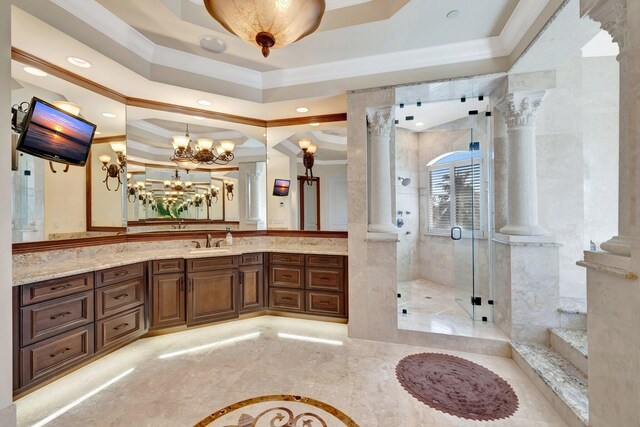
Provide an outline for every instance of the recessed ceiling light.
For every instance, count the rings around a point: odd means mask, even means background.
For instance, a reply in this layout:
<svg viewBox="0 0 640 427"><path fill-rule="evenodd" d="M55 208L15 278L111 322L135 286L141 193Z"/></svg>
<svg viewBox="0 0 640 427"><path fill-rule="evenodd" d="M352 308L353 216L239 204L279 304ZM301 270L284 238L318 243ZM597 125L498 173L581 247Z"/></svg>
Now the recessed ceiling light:
<svg viewBox="0 0 640 427"><path fill-rule="evenodd" d="M95 134L96 135L101 135L101 132L100 131L96 131Z"/></svg>
<svg viewBox="0 0 640 427"><path fill-rule="evenodd" d="M198 39L198 41L201 47L206 50L213 53L222 53L226 51L227 47L226 43L218 38L211 36L203 36Z"/></svg>
<svg viewBox="0 0 640 427"><path fill-rule="evenodd" d="M458 17L460 13L460 11L458 10L452 10L445 16L449 19L454 19Z"/></svg>
<svg viewBox="0 0 640 427"><path fill-rule="evenodd" d="M212 102L206 99L201 99L197 101L198 104L204 106L211 106L212 104Z"/></svg>
<svg viewBox="0 0 640 427"><path fill-rule="evenodd" d="M314 122L316 123L311 123L308 125L315 127L320 126L320 123Z"/></svg>
<svg viewBox="0 0 640 427"><path fill-rule="evenodd" d="M24 67L24 71L30 74L41 77L44 77L48 75L47 73L37 68L33 67Z"/></svg>
<svg viewBox="0 0 640 427"><path fill-rule="evenodd" d="M301 107L297 107L296 110L296 111L300 113L304 113L309 112L309 108L302 106Z"/></svg>
<svg viewBox="0 0 640 427"><path fill-rule="evenodd" d="M71 57L67 57L67 61L70 63L79 67L85 68L89 68L91 67L91 63L81 58L70 56Z"/></svg>
<svg viewBox="0 0 640 427"><path fill-rule="evenodd" d="M192 116L194 119L199 120L205 120L205 118L200 116Z"/></svg>
<svg viewBox="0 0 640 427"><path fill-rule="evenodd" d="M116 118L117 116L116 114L107 112L103 112L102 115L103 117L110 118Z"/></svg>
<svg viewBox="0 0 640 427"><path fill-rule="evenodd" d="M417 122L416 124L415 122L415 126L420 127L421 127L425 124L421 122Z"/></svg>

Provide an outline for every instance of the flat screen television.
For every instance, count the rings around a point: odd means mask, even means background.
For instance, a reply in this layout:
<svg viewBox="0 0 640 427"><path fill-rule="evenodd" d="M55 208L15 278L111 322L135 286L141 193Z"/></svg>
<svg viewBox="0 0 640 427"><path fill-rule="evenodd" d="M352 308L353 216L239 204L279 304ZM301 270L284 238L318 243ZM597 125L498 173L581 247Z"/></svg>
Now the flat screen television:
<svg viewBox="0 0 640 427"><path fill-rule="evenodd" d="M275 179L273 191L273 196L288 196L289 192L290 182L289 180L279 179Z"/></svg>
<svg viewBox="0 0 640 427"><path fill-rule="evenodd" d="M72 115L34 96L31 103L23 124L23 129L18 141L17 150L52 161L71 165L84 166L86 162L96 129L95 125L81 118Z"/></svg>

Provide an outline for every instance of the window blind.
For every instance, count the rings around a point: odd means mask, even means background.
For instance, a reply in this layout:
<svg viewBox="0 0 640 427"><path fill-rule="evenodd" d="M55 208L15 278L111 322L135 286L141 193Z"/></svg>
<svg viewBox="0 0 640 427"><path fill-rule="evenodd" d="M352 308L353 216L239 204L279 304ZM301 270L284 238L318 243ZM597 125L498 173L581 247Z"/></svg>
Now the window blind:
<svg viewBox="0 0 640 427"><path fill-rule="evenodd" d="M451 226L452 215L451 210L451 167L436 169L431 169L429 175L430 207L429 229L441 229L448 230Z"/></svg>
<svg viewBox="0 0 640 427"><path fill-rule="evenodd" d="M480 219L481 181L481 164L467 164L453 166L454 175L455 213L455 225L465 230L480 230Z"/></svg>

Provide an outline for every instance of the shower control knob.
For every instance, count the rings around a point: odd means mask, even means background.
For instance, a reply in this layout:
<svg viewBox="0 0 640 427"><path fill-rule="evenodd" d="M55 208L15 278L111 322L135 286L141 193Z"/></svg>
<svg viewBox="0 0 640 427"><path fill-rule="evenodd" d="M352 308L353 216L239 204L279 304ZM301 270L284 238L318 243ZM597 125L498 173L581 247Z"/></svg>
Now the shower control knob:
<svg viewBox="0 0 640 427"><path fill-rule="evenodd" d="M396 222L397 228L402 228L404 226L404 222L402 218L398 218Z"/></svg>

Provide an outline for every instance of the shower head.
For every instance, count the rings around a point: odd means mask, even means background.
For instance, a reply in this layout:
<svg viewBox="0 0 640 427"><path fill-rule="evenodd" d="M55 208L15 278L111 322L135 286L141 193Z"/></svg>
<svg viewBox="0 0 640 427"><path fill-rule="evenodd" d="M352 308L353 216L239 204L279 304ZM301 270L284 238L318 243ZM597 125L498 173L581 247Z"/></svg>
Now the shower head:
<svg viewBox="0 0 640 427"><path fill-rule="evenodd" d="M401 181L403 186L407 186L410 185L411 181L410 178L406 178L398 177L398 180Z"/></svg>

